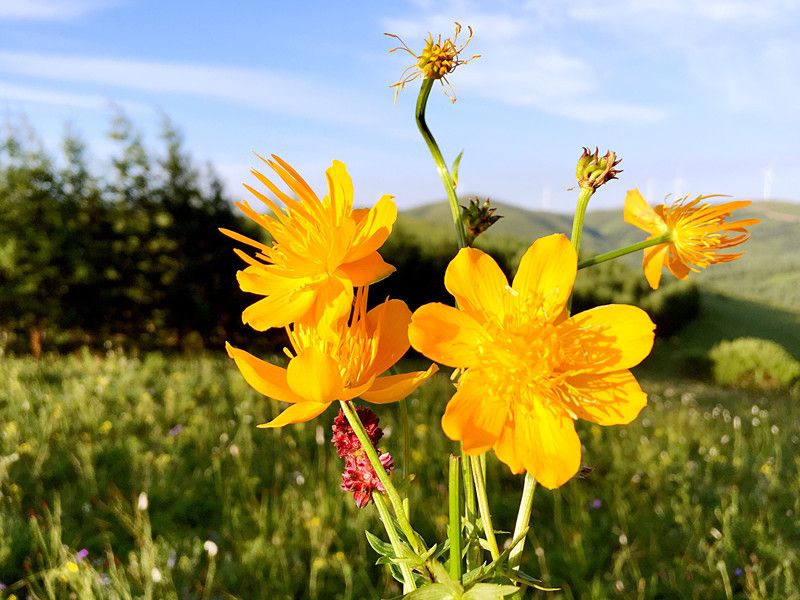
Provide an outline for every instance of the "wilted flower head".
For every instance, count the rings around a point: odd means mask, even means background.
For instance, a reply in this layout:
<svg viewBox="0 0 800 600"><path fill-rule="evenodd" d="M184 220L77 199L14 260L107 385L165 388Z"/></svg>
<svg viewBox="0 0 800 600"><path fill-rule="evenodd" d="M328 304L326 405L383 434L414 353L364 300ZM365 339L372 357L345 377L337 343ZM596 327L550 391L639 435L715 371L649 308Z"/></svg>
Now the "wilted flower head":
<svg viewBox="0 0 800 600"><path fill-rule="evenodd" d="M461 206L462 212L462 218L466 230L468 245L472 244L476 238L484 232L503 216L494 214L498 208L493 206L492 207L489 199L484 200L481 204L477 198L471 198L468 206Z"/></svg>
<svg viewBox="0 0 800 600"><path fill-rule="evenodd" d="M599 156L599 151L597 146L593 154L589 149L584 147L583 152L577 163L576 170L576 177L580 187L597 189L610 180L614 179L623 170L615 168L622 162L613 151L607 151L603 157Z"/></svg>
<svg viewBox="0 0 800 600"><path fill-rule="evenodd" d="M345 417L344 413L341 409L334 421L332 441L340 457L345 460L345 467L342 476L342 489L353 493L355 501L358 507L363 508L369 503L373 492L385 492L385 489L362 447L354 431ZM383 436L383 432L378 425L379 420L373 411L365 407L357 407L357 413L374 447ZM394 467L393 459L389 453L378 451L381 464L388 474Z"/></svg>
<svg viewBox="0 0 800 600"><path fill-rule="evenodd" d="M464 43L458 46L458 37L461 31L461 25L455 22L455 36L443 40L441 34L434 40L433 34L429 33L422 51L419 55L412 50L407 45L398 35L389 33L384 34L398 40L401 45L390 50L391 53L401 49L415 58L416 63L405 69L401 76L400 80L391 86L395 88L395 102L400 91L408 83L420 77L426 79L441 80L446 95L455 103L456 99L452 87L445 77L459 66L467 63L481 55L476 54L465 60L460 59L459 55L467 46L472 38L473 32L471 27L467 27L469 33Z"/></svg>
<svg viewBox="0 0 800 600"><path fill-rule="evenodd" d="M678 279L685 279L691 271L698 271L712 264L732 261L740 257L742 253L724 254L719 251L744 243L751 237L745 228L760 223L759 219L751 218L731 222L727 221L733 211L750 205L751 201L736 201L713 205L703 201L720 195L700 195L690 202L687 195L670 205L661 204L653 208L648 205L637 188L627 192L624 212L625 221L649 233L650 238L670 234L671 241L644 249L643 268L647 280L653 290L659 287L663 266L667 267Z"/></svg>

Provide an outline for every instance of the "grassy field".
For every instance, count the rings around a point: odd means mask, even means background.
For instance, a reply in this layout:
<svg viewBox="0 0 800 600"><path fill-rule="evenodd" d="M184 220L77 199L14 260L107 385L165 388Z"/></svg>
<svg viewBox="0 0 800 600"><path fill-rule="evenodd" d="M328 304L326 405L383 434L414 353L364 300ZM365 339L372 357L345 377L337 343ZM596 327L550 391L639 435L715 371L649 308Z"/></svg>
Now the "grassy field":
<svg viewBox="0 0 800 600"><path fill-rule="evenodd" d="M65 598L387 598L399 592L365 541L364 528L382 533L372 506L360 511L338 487L340 462L329 442L332 409L310 423L270 432L254 428L276 414L278 406L249 389L221 352L216 357L182 358L77 355L44 359L4 358L0 361L0 573L4 597ZM800 407L786 396L724 391L684 381L645 380L651 403L632 426L608 428L580 424L585 462L593 471L554 492L538 489L524 568L561 590L550 598L800 598L800 457ZM387 434L382 446L393 452L399 468L395 475L416 474L408 488L413 520L430 544L445 537L444 470L452 445L444 440L438 424L451 384L440 375L409 400L411 450L404 458L396 406L378 410ZM497 528L511 529L522 482L489 457L489 482Z"/></svg>

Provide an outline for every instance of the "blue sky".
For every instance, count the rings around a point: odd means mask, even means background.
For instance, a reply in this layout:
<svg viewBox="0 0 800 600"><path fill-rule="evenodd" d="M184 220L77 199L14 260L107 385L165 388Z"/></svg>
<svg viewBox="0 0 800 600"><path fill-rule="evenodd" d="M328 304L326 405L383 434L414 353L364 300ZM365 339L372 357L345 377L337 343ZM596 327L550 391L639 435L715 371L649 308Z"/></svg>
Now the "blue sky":
<svg viewBox="0 0 800 600"><path fill-rule="evenodd" d="M23 113L53 150L68 125L86 137L99 168L107 161L111 147L105 138L113 102L124 108L155 150L161 110L181 128L195 160L213 162L226 181L232 200L247 195L238 183L251 180L247 170L258 163L253 153L277 153L297 167L317 189L323 188L324 170L335 157L348 164L360 203L367 204L390 192L402 208L442 198L441 184L412 119L418 83L413 83L394 105L388 84L395 82L411 57L386 53L394 44L383 32L399 33L416 50L427 32L451 34L454 20L474 26L475 37L467 52L483 56L450 76L459 98L455 105L438 92L429 103L429 122L450 160L463 148L460 190L537 209L571 211L574 201L574 165L583 145L614 149L623 159L624 173L595 197L594 207L620 206L626 190L638 186L652 203L669 194L726 193L740 198L800 200L800 68L800 0L660 0L485 2L416 0L409 2L167 2L151 0L0 0L0 111L7 119Z"/></svg>

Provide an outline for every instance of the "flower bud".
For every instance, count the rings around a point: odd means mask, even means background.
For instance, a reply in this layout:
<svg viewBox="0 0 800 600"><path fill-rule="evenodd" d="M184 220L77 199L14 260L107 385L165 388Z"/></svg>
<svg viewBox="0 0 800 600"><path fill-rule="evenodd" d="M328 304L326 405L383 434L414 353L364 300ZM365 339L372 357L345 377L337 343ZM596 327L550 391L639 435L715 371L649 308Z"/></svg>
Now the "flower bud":
<svg viewBox="0 0 800 600"><path fill-rule="evenodd" d="M471 245L474 240L502 217L501 215L495 215L496 207L492 207L488 198L481 204L477 198L472 198L468 207L461 206L462 212L462 219L464 223L466 231L468 243Z"/></svg>

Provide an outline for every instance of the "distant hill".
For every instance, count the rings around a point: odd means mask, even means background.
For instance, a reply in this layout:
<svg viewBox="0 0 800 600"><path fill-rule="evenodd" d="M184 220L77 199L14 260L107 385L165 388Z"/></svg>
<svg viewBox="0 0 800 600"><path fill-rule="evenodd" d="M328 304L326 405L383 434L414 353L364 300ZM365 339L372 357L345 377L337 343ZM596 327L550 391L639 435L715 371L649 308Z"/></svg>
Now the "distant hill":
<svg viewBox="0 0 800 600"><path fill-rule="evenodd" d="M762 222L751 229L752 237L742 248L746 256L731 263L716 265L694 276L695 281L707 289L800 313L800 204L771 201L756 203L736 215L759 218ZM498 212L504 216L485 236L490 241L514 240L526 244L536 238L555 232L570 233L572 219L571 215L531 210L497 202ZM604 252L643 239L643 232L624 222L621 209L588 211L583 235L585 254ZM444 201L401 212L400 222L414 229L421 235L440 237L452 235L452 223L449 208ZM641 253L627 259L628 264L637 266L641 264Z"/></svg>

